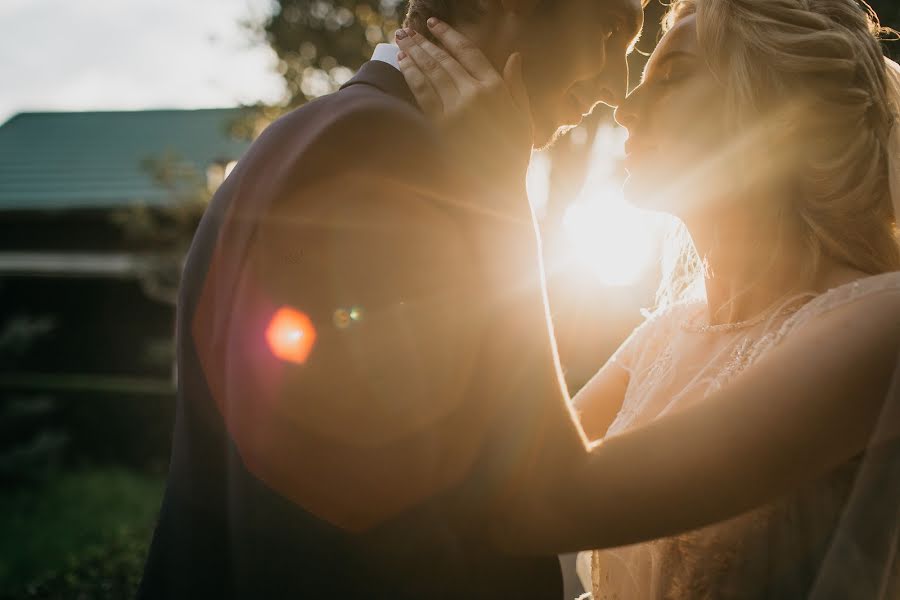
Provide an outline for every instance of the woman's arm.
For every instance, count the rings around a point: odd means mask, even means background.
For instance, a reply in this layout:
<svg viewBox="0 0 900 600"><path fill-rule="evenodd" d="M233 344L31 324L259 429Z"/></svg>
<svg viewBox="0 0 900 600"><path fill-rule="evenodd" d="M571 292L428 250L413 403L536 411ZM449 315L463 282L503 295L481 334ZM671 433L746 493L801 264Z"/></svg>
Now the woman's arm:
<svg viewBox="0 0 900 600"><path fill-rule="evenodd" d="M576 460L560 479L568 482L556 489L522 488L515 502L507 506L497 533L503 545L516 552L571 551L596 547L611 547L667 536L723 520L765 503L836 468L864 450L881 412L900 358L900 295L895 291L876 295L835 310L800 330L740 376L731 385L703 402L624 435L602 440L584 460Z"/></svg>
<svg viewBox="0 0 900 600"><path fill-rule="evenodd" d="M580 422L589 440L595 441L601 439L606 433L622 406L629 380L629 373L622 365L615 361L608 361L597 373L576 395L573 399L573 403Z"/></svg>

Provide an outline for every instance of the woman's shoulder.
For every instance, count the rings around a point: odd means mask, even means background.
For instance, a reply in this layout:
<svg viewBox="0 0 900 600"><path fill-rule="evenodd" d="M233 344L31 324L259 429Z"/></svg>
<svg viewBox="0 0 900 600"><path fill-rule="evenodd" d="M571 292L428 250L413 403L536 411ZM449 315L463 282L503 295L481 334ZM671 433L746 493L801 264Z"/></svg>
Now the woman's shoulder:
<svg viewBox="0 0 900 600"><path fill-rule="evenodd" d="M893 271L876 275L861 277L834 287L815 297L805 305L788 321L795 325L849 305L866 302L867 298L882 304L876 299L885 294L892 295L900 293L900 271ZM885 306L890 306L892 302L886 302Z"/></svg>
<svg viewBox="0 0 900 600"><path fill-rule="evenodd" d="M782 323L779 329L771 334L769 347L776 345L794 331L814 324L837 312L849 312L869 317L874 318L887 311L900 318L900 270L876 275L863 277L835 286L811 299Z"/></svg>

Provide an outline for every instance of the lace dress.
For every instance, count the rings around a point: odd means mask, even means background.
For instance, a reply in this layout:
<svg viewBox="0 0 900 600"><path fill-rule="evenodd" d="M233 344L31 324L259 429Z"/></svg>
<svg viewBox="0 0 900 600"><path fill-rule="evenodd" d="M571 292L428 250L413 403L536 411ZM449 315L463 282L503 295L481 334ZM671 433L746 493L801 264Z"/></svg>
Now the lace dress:
<svg viewBox="0 0 900 600"><path fill-rule="evenodd" d="M793 494L732 519L684 534L626 547L593 552L590 556L590 574L594 600L785 598L804 598L810 589L853 484L857 463L855 459ZM881 293L897 294L900 302L900 271L866 278L831 290L811 299L793 298L794 311L774 311L771 320L745 329L714 332L691 326L702 323L706 310L704 303L684 303L653 315L631 335L612 359L632 373L622 408L607 434L618 434L705 399L800 327L831 310L870 295ZM578 559L587 563L587 552Z"/></svg>

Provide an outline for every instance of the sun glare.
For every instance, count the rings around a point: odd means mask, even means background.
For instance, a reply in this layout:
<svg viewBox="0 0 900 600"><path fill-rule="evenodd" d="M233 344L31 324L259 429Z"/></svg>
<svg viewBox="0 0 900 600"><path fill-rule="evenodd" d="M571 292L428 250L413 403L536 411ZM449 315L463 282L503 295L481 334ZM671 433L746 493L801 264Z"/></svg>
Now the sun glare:
<svg viewBox="0 0 900 600"><path fill-rule="evenodd" d="M591 165L582 191L576 201L565 210L562 226L564 231L566 260L577 264L580 270L590 274L606 286L627 286L639 282L653 262L658 251L661 228L661 218L655 214L640 210L627 203L623 195L621 178L617 173L622 158L625 133L623 129L609 125L599 128L592 151Z"/></svg>
<svg viewBox="0 0 900 600"><path fill-rule="evenodd" d="M566 210L563 220L563 225L566 235L567 258L575 262L581 269L597 278L603 285L616 286L628 286L638 282L652 263L657 246L654 223L639 211L622 203L609 200L612 196L605 193L595 201L575 203Z"/></svg>

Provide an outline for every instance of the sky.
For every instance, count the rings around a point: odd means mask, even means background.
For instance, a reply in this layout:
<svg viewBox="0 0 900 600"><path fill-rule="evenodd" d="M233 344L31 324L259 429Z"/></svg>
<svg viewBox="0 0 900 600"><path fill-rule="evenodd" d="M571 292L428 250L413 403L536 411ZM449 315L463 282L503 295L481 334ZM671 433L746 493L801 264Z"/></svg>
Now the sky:
<svg viewBox="0 0 900 600"><path fill-rule="evenodd" d="M270 7L270 0L0 0L0 124L18 112L42 110L118 110L156 108L194 108L223 107L260 101L277 102L284 94L283 82L275 71L276 57L267 46L255 42L240 21L266 14Z"/></svg>

